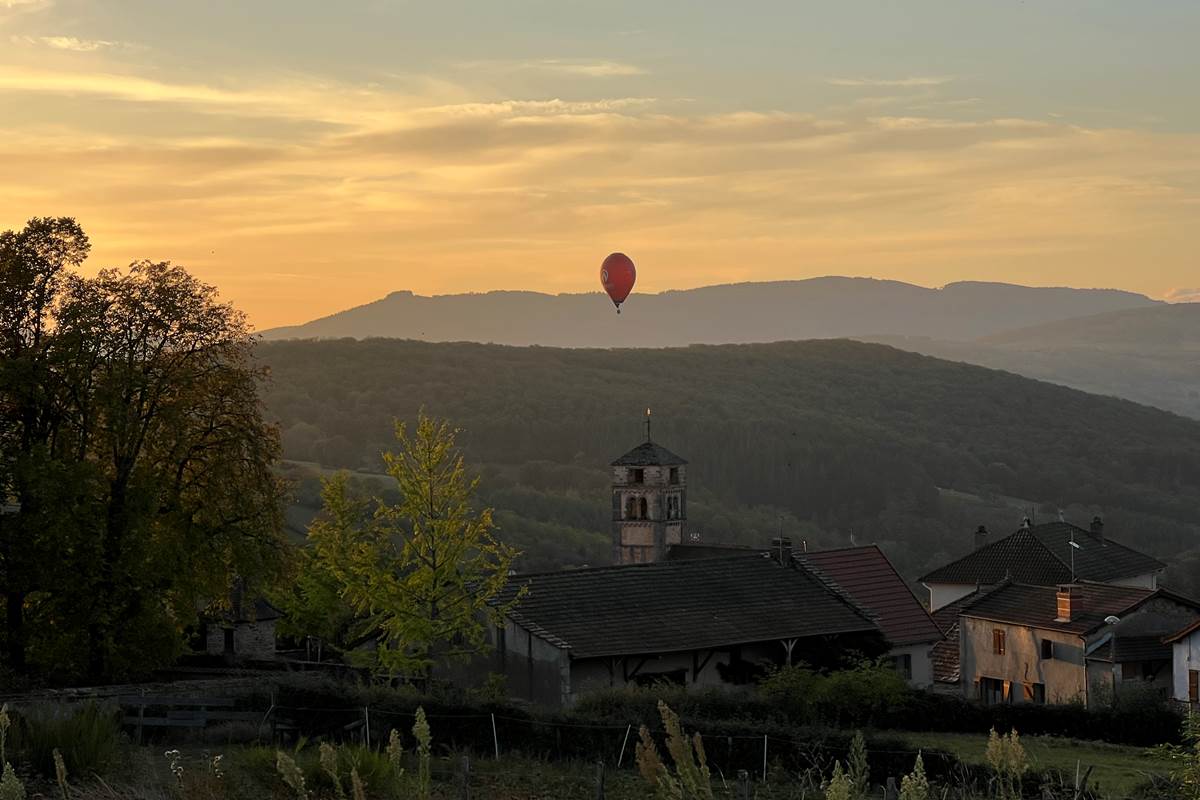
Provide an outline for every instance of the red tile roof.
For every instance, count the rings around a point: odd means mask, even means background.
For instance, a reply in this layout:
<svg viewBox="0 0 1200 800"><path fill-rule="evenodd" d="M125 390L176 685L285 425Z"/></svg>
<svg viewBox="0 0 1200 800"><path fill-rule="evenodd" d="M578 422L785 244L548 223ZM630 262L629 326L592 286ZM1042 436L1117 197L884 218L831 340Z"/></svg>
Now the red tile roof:
<svg viewBox="0 0 1200 800"><path fill-rule="evenodd" d="M1161 591L1096 583L1082 582L1076 585L1075 609L1069 622L1057 622L1057 587L1034 586L1012 583L1003 585L962 610L961 616L977 618L1047 630L1059 630L1064 632L1085 635L1104 625L1105 618L1111 615L1120 616L1152 596L1166 594Z"/></svg>
<svg viewBox="0 0 1200 800"><path fill-rule="evenodd" d="M874 545L860 547L795 554L797 559L822 571L844 589L857 603L875 616L888 640L896 647L942 640L942 631L921 603L917 599L882 551Z"/></svg>

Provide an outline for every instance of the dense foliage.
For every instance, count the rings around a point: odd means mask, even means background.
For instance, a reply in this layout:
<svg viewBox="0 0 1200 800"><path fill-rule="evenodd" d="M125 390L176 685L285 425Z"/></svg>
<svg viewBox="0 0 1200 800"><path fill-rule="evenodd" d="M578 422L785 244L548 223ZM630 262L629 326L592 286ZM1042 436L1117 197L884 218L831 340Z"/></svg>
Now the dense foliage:
<svg viewBox="0 0 1200 800"><path fill-rule="evenodd" d="M507 608L492 608L489 603L506 585L516 550L495 540L491 509L472 509L478 479L468 478L464 459L455 444L456 433L449 423L421 415L411 435L401 422L396 429L397 448L385 454L388 474L394 481L399 500L395 505L376 501L373 509L353 494L344 472L324 481L322 514L309 526L308 543L300 558L300 572L294 586L280 594L281 603L291 618L287 624L295 634L316 636L335 642L350 626L347 611L352 611L365 631L378 639L378 647L371 652L376 669L392 674L425 675L442 661L468 658L485 648L486 619L498 620Z"/></svg>
<svg viewBox="0 0 1200 800"><path fill-rule="evenodd" d="M382 340L280 341L261 345L257 356L273 371L266 404L281 425L286 458L379 473L394 419L412 420L420 406L461 426L468 457L483 466L482 500L496 508L500 535L527 552L520 568L545 568L606 560L610 514L607 463L640 441L643 410L654 408L654 438L690 460L688 524L704 538L763 542L779 530L817 545L878 541L909 577L970 549L973 528L982 522L997 531L1014 531L1024 514L1056 519L1059 508L1080 524L1102 512L1111 536L1163 556L1183 551L1197 543L1196 508L1200 506L1200 424L1153 409L964 364L946 362L880 346L839 340L652 350L567 350ZM315 511L315 472L297 465L298 503ZM296 508L293 520L305 521L304 508Z"/></svg>
<svg viewBox="0 0 1200 800"><path fill-rule="evenodd" d="M227 600L236 575L248 581L272 575L281 558L281 485L272 468L279 449L278 433L263 420L258 391L260 372L251 362L252 340L243 315L217 300L216 291L170 263L139 262L86 277L74 271L88 255L89 240L73 219L32 219L23 231L0 234L0 498L6 513L0 517L0 588L5 600L4 665L46 676L113 678L167 664L181 649L183 631L206 605Z"/></svg>

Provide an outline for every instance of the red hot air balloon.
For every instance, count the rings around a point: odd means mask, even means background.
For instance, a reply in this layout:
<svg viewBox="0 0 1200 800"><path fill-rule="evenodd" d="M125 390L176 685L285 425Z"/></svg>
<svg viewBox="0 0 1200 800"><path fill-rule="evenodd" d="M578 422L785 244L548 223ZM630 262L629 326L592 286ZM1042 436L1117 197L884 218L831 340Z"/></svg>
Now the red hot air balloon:
<svg viewBox="0 0 1200 800"><path fill-rule="evenodd" d="M601 271L601 284L614 303L619 315L621 303L627 299L634 285L636 278L636 270L634 264L630 258L624 254L617 252L606 257L602 264Z"/></svg>

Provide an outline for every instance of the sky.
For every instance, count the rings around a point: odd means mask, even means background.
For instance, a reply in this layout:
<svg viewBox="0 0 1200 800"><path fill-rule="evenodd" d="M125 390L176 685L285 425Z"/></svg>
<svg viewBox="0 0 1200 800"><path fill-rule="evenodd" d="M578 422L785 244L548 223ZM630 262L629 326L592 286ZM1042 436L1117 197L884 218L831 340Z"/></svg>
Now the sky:
<svg viewBox="0 0 1200 800"><path fill-rule="evenodd" d="M89 271L142 258L175 261L216 286L260 328L301 322L403 290L432 294L511 289L559 292L598 291L599 263L609 251L624 250L638 263L638 290L651 291L742 281L856 274L935 286L962 279L1129 289L1167 300L1200 299L1200 14L1196 0L874 0L775 1L383 0L0 0L0 230L20 228L30 216L74 215L94 241Z"/></svg>

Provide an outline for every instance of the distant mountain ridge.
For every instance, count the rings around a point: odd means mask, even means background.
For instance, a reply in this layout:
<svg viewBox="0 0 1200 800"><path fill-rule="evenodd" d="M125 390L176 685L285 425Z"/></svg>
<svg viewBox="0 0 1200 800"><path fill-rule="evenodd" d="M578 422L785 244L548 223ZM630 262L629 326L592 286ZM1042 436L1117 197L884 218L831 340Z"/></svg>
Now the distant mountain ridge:
<svg viewBox="0 0 1200 800"><path fill-rule="evenodd" d="M619 317L602 293L550 295L516 290L426 297L401 290L376 301L300 325L262 331L263 339L344 338L394 338L568 347L644 347L763 342L821 338L888 336L912 336L964 341L1068 318L1164 305L1143 295L1119 290L1029 287L1003 283L959 282L933 289L895 281L864 278L828 277L804 280L729 284L651 294L634 292Z"/></svg>

